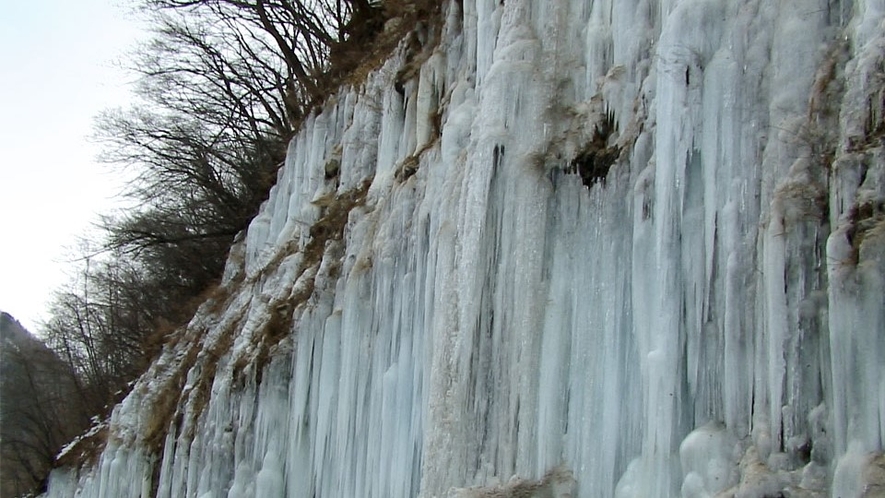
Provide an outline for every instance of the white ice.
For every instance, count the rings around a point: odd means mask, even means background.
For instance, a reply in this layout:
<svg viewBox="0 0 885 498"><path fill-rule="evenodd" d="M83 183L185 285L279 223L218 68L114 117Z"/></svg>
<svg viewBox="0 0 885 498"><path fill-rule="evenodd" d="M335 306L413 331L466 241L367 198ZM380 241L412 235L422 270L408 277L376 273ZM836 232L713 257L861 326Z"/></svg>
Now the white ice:
<svg viewBox="0 0 885 498"><path fill-rule="evenodd" d="M879 0L466 0L445 2L445 24L418 76L397 92L393 81L406 56L400 51L360 86L343 90L295 136L270 198L231 257L225 279L233 294L222 307L207 304L113 414L108 445L95 468L57 470L48 496L244 497L248 496L367 497L527 496L648 497L762 496L767 493L848 497L883 489L885 426L885 115L885 5ZM344 241L330 243L319 265L302 255L316 221L365 179L373 179L366 204L351 210ZM618 126L601 144L621 151L603 180L585 186L570 163L592 143L608 114ZM145 448L153 405L182 388L181 403L157 455ZM263 328L280 313L291 317L291 331L259 364ZM415 161L418 171L407 179L396 173ZM307 302L291 304L312 283L313 295ZM325 178L329 162L340 164L337 179ZM187 350L202 351L190 364Z"/></svg>

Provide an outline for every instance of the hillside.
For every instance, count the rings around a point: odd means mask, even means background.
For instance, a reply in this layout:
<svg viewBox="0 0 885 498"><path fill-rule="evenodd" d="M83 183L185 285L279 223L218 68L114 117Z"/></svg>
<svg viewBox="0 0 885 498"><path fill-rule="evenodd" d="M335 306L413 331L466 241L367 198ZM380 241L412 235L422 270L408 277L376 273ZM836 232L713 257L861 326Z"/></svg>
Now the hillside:
<svg viewBox="0 0 885 498"><path fill-rule="evenodd" d="M881 496L885 489L885 165L885 11L870 2L719 0L507 0L446 0L442 26L420 24L366 80L343 88L307 119L293 141L268 200L231 252L223 280L186 327L170 333L160 355L112 414L108 426L68 449L51 480L48 497L526 497L844 497Z"/></svg>
<svg viewBox="0 0 885 498"><path fill-rule="evenodd" d="M72 428L87 425L79 419L82 415L78 409L75 385L71 373L62 361L39 340L32 335L9 313L0 312L0 495L12 497L32 492L43 484L54 462L55 455L63 445L75 435Z"/></svg>

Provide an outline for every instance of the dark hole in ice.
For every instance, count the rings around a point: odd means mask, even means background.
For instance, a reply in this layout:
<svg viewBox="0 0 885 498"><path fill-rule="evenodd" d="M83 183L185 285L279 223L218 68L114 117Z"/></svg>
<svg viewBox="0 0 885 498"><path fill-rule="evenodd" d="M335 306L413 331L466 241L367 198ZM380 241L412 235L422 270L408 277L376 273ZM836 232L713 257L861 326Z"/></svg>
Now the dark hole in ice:
<svg viewBox="0 0 885 498"><path fill-rule="evenodd" d="M583 184L589 188L594 184L605 180L611 167L619 158L621 150L616 146L608 146L609 137L617 131L617 125L613 111L608 111L601 122L595 126L593 137L584 147L571 162L571 169L580 175Z"/></svg>

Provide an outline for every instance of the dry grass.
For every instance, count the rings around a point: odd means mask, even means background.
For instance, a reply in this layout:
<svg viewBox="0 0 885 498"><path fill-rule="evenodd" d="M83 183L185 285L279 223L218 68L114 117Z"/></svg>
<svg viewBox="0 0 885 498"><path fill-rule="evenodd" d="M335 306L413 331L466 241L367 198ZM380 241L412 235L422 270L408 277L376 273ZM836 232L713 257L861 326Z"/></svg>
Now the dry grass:
<svg viewBox="0 0 885 498"><path fill-rule="evenodd" d="M155 331L143 340L148 362L153 362L161 355L164 348L174 348L185 353L171 367L162 387L146 398L148 415L140 441L146 451L155 455L161 455L169 429L180 431L183 426L192 428L210 399L211 386L217 371L219 360L231 349L236 330L242 323L242 316L209 348L205 348L206 329L191 329L186 326L203 306L201 313L219 315L229 306L235 285L223 287L217 281L182 306L180 315L157 323ZM405 65L398 75L398 81L414 78L438 41L442 22L442 0L386 0L377 19L369 20L366 31L357 34L333 50L330 73L319 83L329 97L343 84L359 85L372 72L382 65L402 40L409 37ZM367 179L358 187L338 196L325 208L326 212L310 229L310 240L304 249L299 275L320 263L330 242L343 240L349 214L355 208L364 204L371 179ZM313 279L283 302L275 304L268 323L257 337L260 341L253 360L258 381L264 368L270 359L272 348L291 333L294 312L312 297L315 285ZM90 465L95 462L107 444L108 430L104 429L82 440L57 463L64 466ZM293 253L296 247L290 242L262 273L276 269L285 257ZM201 374L189 391L184 392L188 373L199 365ZM336 176L338 164L328 164L326 170L327 176ZM243 372L247 363L240 361L233 370ZM411 159L415 167L421 150ZM331 266L331 273L337 271L340 264ZM185 406L190 406L186 413L190 420L185 420Z"/></svg>
<svg viewBox="0 0 885 498"><path fill-rule="evenodd" d="M204 329L196 330L188 328L184 356L175 366L164 387L157 391L157 396L148 400L152 405L145 408L150 410L150 416L142 436L142 442L145 448L154 454L161 454L167 433L173 425L178 432L183 427L193 430L200 415L208 402L212 384L214 380L219 361L230 349L243 317L239 316L220 334L216 341L207 347L205 343L208 330ZM200 366L200 377L194 381L190 390L184 390L189 372ZM190 404L187 414L190 419L184 420L184 409ZM184 434L187 438L193 434Z"/></svg>
<svg viewBox="0 0 885 498"><path fill-rule="evenodd" d="M232 295L230 286L221 286L219 282L215 282L183 306L187 310L184 314L185 318L176 323L165 320L158 325L154 333L146 341L151 363L159 357L164 347L184 349L186 355L175 365L174 370L163 389L158 390L156 398L150 400L150 413L142 438L145 449L154 454L161 454L166 434L177 416L179 428L181 424L181 409L189 393L182 392L188 373L199 361L206 329L197 330L188 328L187 325L201 306L206 306L203 313L220 314L227 306ZM232 342L233 331L228 331L208 354L216 357L205 365L200 380L193 388L198 390L197 395L208 393L219 354L228 348ZM189 344L179 348L183 340Z"/></svg>
<svg viewBox="0 0 885 498"><path fill-rule="evenodd" d="M270 303L270 315L268 321L262 329L254 335L253 342L255 346L253 354L236 358L233 367L234 375L241 379L250 365L254 366L256 380L260 383L264 369L271 359L271 350L292 333L294 314L297 309L307 304L315 290L315 274L309 276L308 272L319 267L327 250L329 243L343 239L349 215L354 208L364 205L372 178L363 181L358 187L342 193L329 202L323 204L325 212L309 229L310 239L301 252L302 258L296 274L300 277L308 276L287 298ZM298 250L297 241L291 240L283 247L255 278L259 278L278 269L283 260ZM334 273L339 265L332 264L330 271Z"/></svg>
<svg viewBox="0 0 885 498"><path fill-rule="evenodd" d="M142 437L142 443L147 451L156 454L161 454L166 435L178 410L184 395L183 390L187 374L196 362L199 351L199 344L192 343L186 350L186 354L162 390L158 390L156 398L148 400L152 403L146 408L150 410L149 419L145 425Z"/></svg>
<svg viewBox="0 0 885 498"><path fill-rule="evenodd" d="M142 436L142 447L151 455L162 455L165 441L170 429L180 432L184 426L190 431L194 430L197 420L208 402L211 386L217 369L218 361L225 352L229 350L233 340L233 333L240 320L236 320L233 327L223 333L218 341L208 350L202 349L207 331L184 330L185 334L190 332L186 338L189 342L184 358L175 366L175 370L163 388L156 391L157 396L146 399L150 404L144 408L151 411ZM184 390L188 374L198 363L202 363L200 377L189 391ZM156 494L159 479L160 465L154 465L152 471L152 495ZM193 438L192 431L183 435ZM184 412L190 400L190 411ZM186 422L185 413L189 417Z"/></svg>
<svg viewBox="0 0 885 498"><path fill-rule="evenodd" d="M304 250L304 259L302 265L302 271L320 262L327 242L342 239L349 214L356 207L363 205L372 179L365 179L361 185L338 196L335 201L328 206L323 216L312 225L309 231L311 238Z"/></svg>
<svg viewBox="0 0 885 498"><path fill-rule="evenodd" d="M382 65L401 41L408 36L410 48L408 57L417 56L420 60L421 44L415 33L416 29L427 28L429 32L425 40L424 52L429 53L428 46L438 40L438 33L442 23L441 15L443 2L439 0L386 0L371 20L356 20L364 25L365 29L352 34L349 39L333 48L330 55L331 69L324 85L329 93L334 92L341 84L358 85L365 81L368 75Z"/></svg>
<svg viewBox="0 0 885 498"><path fill-rule="evenodd" d="M237 331L244 321L241 315L208 347L205 343L208 330L173 326L168 324L157 331L156 340L162 346L163 341L185 351L184 356L173 366L174 370L154 397L147 400L151 405L145 408L150 411L142 436L142 444L146 450L156 455L161 454L168 430L184 431L183 437L192 437L191 431L196 427L196 422L209 401L212 386L220 359L230 351ZM304 250L299 276L321 263L328 242L343 239L349 214L355 208L364 204L371 180L367 179L358 187L339 195L326 208L326 212L310 229L311 238ZM310 280L282 302L273 303L270 318L265 327L255 337L258 342L254 356L238 358L233 370L242 374L250 363L254 364L258 382L264 368L269 361L271 349L291 333L294 311L309 300L314 291L314 280ZM200 296L207 304L201 309L208 314L220 314L226 309L232 296L231 288L215 285ZM262 273L276 270L283 259L297 248L291 244L271 262ZM189 391L184 391L188 373L195 368L200 368L200 374ZM175 342L169 343L171 337Z"/></svg>
<svg viewBox="0 0 885 498"><path fill-rule="evenodd" d="M144 447L155 454L161 453L169 429L174 426L179 430L185 422L183 410L186 401L191 400L188 427L192 427L209 400L210 389L221 357L228 352L233 342L235 330L225 331L220 339L208 349L204 349L203 341L207 331L191 331L186 326L200 306L210 303L204 312L217 315L226 308L232 295L230 288L221 287L217 282L182 306L181 319L162 321L144 343L152 362L160 355L164 347L179 347L186 351L164 386L151 401L149 420L141 437ZM349 40L332 49L332 69L322 83L329 96L342 84L359 84L373 71L382 65L401 41L409 36L409 47L405 69L399 76L403 78L415 77L420 66L429 56L428 44L437 40L441 22L442 1L434 0L387 0L378 12L378 17L362 21L365 28L353 33ZM304 249L299 275L321 262L328 243L342 240L350 211L364 204L371 178L356 188L337 196L326 208L326 212L310 229L310 240ZM268 323L257 337L260 341L254 360L258 376L268 361L270 350L291 332L294 311L309 300L315 290L312 280L283 302L275 304ZM290 244L268 265L263 273L276 269L285 257L296 249ZM199 364L201 371L200 376L189 392L183 392L188 373ZM105 430L101 438L94 437L80 444L96 448L95 455L99 454L107 435ZM246 364L241 358L234 370L245 370ZM415 30L424 28L423 44ZM413 162L417 165L417 153Z"/></svg>
<svg viewBox="0 0 885 498"><path fill-rule="evenodd" d="M224 354L230 350L233 334L225 334L226 340L216 344L212 349L208 350L206 355L203 359L199 377L192 389L190 396L191 408L187 411L190 418L183 434L186 438L192 439L194 435L193 432L196 428L196 422L209 402L211 387L215 378L219 361Z"/></svg>
<svg viewBox="0 0 885 498"><path fill-rule="evenodd" d="M572 472L564 466L558 466L548 471L540 480L512 479L506 484L481 488L479 487L466 489L464 493L458 493L473 498L528 498L538 496L550 497L559 495L570 496L574 491L576 481Z"/></svg>
<svg viewBox="0 0 885 498"><path fill-rule="evenodd" d="M319 266L330 242L342 240L350 213L355 208L364 205L372 179L366 179L357 187L337 196L335 201L328 205L323 216L312 225L309 231L311 238L302 252L303 256L298 275L304 275L312 268ZM254 362L257 379L260 384L262 373L270 359L270 351L292 332L293 315L296 310L308 302L315 290L315 274L298 289L289 296L285 301L274 303L269 321L257 338L259 342ZM247 365L244 361L235 369L241 373ZM332 272L336 271L338 265L333 265Z"/></svg>
<svg viewBox="0 0 885 498"><path fill-rule="evenodd" d="M293 322L293 314L294 308L287 304L283 306L276 308L271 315L261 335L261 341L258 347L253 363L255 367L256 384L260 386L264 371L272 358L271 350L291 333ZM297 301L306 302L313 290L313 286L311 281L310 289L306 295L293 297L293 302Z"/></svg>
<svg viewBox="0 0 885 498"><path fill-rule="evenodd" d="M109 432L106 425L93 434L88 435L82 438L61 457L54 463L58 467L65 467L78 468L92 466L96 463L107 444Z"/></svg>
<svg viewBox="0 0 885 498"><path fill-rule="evenodd" d="M164 347L174 347L179 342L186 327L201 306L208 306L207 311L211 313L219 313L225 308L231 295L230 288L220 286L220 280L216 280L208 286L200 293L181 305L178 313L170 318L161 318L155 326L153 332L144 338L142 347L145 354L145 360L147 364L154 362L160 355Z"/></svg>
<svg viewBox="0 0 885 498"><path fill-rule="evenodd" d="M838 40L831 48L816 72L810 93L808 112L808 122L817 122L839 117L834 105L841 101L841 95L844 90L843 74L841 70L844 66L849 53L848 41Z"/></svg>

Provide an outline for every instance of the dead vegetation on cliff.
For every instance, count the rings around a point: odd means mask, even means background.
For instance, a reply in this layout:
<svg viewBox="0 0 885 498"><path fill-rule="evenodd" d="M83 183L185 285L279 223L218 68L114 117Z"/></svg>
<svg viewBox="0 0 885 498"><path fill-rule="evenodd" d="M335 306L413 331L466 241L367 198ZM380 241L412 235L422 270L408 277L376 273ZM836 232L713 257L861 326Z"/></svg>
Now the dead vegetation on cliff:
<svg viewBox="0 0 885 498"><path fill-rule="evenodd" d="M259 380L265 367L269 361L271 349L293 332L294 312L307 303L315 291L317 271L331 245L344 239L346 226L351 212L355 209L364 205L371 182L371 178L367 178L358 186L340 194L325 208L325 212L309 229L310 239L302 251L303 258L298 271L299 278L287 299L272 304L270 318L259 335L259 341L255 358L255 370ZM342 262L333 255L329 272L333 277L338 271Z"/></svg>
<svg viewBox="0 0 885 498"><path fill-rule="evenodd" d="M317 269L331 244L342 241L350 213L357 207L364 205L371 180L367 179L357 187L339 194L326 208L325 213L309 228L310 239L300 252L301 260L295 273L298 277L284 298L267 303L267 316L260 328L251 334L251 345L233 352L233 343L247 324L251 301L243 300L239 305L231 304L235 285L250 291L258 280L277 271L285 258L295 254L284 254L273 260L249 282L236 282L216 292L216 297L202 308L190 326L171 334L174 338L164 351L167 356L159 359L165 363L165 370L156 372L162 376L150 393L142 391L141 396L150 401L149 411L141 437L142 444L147 451L157 455L161 454L166 436L170 431L182 437L191 438L201 415L209 401L212 386L224 357L233 362L232 373L238 377L253 375L259 384L264 369L271 360L274 347L293 333L294 312L306 305L314 292ZM332 261L333 272L340 265L340 261Z"/></svg>

